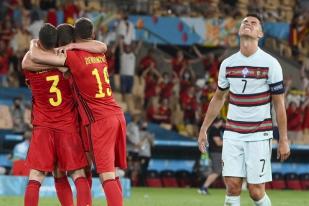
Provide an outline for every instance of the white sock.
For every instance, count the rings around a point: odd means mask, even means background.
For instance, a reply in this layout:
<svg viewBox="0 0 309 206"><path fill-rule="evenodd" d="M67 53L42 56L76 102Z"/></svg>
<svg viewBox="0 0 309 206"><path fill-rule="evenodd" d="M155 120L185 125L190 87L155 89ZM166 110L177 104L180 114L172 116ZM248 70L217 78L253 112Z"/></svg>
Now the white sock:
<svg viewBox="0 0 309 206"><path fill-rule="evenodd" d="M264 197L261 199L257 201L254 201L255 206L271 206L271 202L267 194L265 193Z"/></svg>
<svg viewBox="0 0 309 206"><path fill-rule="evenodd" d="M240 196L225 196L225 201L224 206L240 206Z"/></svg>

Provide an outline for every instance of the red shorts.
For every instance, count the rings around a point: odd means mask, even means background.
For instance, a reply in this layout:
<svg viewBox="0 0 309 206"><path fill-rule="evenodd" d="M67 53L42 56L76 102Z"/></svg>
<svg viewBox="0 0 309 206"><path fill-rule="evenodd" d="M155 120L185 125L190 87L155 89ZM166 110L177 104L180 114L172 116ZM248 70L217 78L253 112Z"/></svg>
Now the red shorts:
<svg viewBox="0 0 309 206"><path fill-rule="evenodd" d="M86 126L80 125L80 134L83 146L85 152L90 152L90 141L88 133L89 133L88 128L89 130L88 126Z"/></svg>
<svg viewBox="0 0 309 206"><path fill-rule="evenodd" d="M108 117L97 121L91 124L91 132L90 136L91 136L93 152L94 156L94 161L96 169L99 174L105 172L114 172L116 166L123 169L127 169L126 152L126 124L125 120L124 115L113 115L115 116Z"/></svg>
<svg viewBox="0 0 309 206"><path fill-rule="evenodd" d="M45 127L34 127L30 145L27 157L26 164L32 169L43 171L53 171L56 166L62 171L70 171L82 168L88 164L79 134L77 130L71 130L65 131L47 128Z"/></svg>

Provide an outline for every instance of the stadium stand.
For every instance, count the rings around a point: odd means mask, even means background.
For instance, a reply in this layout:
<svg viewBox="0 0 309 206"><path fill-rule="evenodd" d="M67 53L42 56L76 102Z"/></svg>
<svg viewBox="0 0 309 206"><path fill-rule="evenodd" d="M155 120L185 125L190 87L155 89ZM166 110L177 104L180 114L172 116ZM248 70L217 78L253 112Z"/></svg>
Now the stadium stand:
<svg viewBox="0 0 309 206"><path fill-rule="evenodd" d="M284 177L282 173L275 172L272 176L273 176L273 181L271 183L271 188L274 189L278 189L278 190L282 189L286 189L286 181L285 183Z"/></svg>
<svg viewBox="0 0 309 206"><path fill-rule="evenodd" d="M304 190L308 190L309 188L309 173L303 173L299 175L300 180L302 187Z"/></svg>
<svg viewBox="0 0 309 206"><path fill-rule="evenodd" d="M164 186L162 184L162 182L159 174L160 173L155 170L148 170L145 178L145 182L146 186L153 187L160 187Z"/></svg>
<svg viewBox="0 0 309 206"><path fill-rule="evenodd" d="M170 170L163 170L165 171L161 171L160 174L161 180L164 187L178 187L177 178L176 180L175 172Z"/></svg>
<svg viewBox="0 0 309 206"><path fill-rule="evenodd" d="M285 177L287 189L297 190L301 190L302 188L298 174L294 173L287 173L284 175Z"/></svg>

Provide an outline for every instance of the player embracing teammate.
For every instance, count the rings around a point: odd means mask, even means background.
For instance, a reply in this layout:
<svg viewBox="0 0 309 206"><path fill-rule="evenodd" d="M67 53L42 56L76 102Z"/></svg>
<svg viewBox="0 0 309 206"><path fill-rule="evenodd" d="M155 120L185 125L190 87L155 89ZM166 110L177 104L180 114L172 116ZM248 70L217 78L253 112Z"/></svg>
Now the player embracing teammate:
<svg viewBox="0 0 309 206"><path fill-rule="evenodd" d="M62 93L61 88L57 87L62 80L62 73L58 72L56 67L67 67L71 75L73 88L75 95L75 99L78 103L78 112L81 117L82 125L88 128L89 141L93 154L93 159L96 169L99 174L106 197L108 205L113 206L119 206L123 205L122 190L120 182L115 173L115 168L118 167L125 169L127 165L126 160L126 125L123 112L112 97L112 93L109 81L107 66L105 56L100 49L96 50L95 46L88 46L83 50L75 49L58 54L41 47L41 41L32 41L30 49L29 58L35 66L36 64L48 65L43 72L57 72L57 77L53 73L52 77L41 79L52 83L47 92L54 97L49 96L44 100L52 102L50 112L62 103L60 99ZM84 45L92 43L98 47L99 42L91 41L93 38L93 24L89 19L81 18L76 21L74 31L75 41ZM61 110L59 118L48 117L54 124L64 126L65 124L60 117L66 116ZM30 180L25 195L25 205L38 205L33 203L27 204L28 196L31 197L27 191L33 187ZM43 141L49 142L49 138L44 133L40 135ZM58 145L56 147L58 152L58 146L64 149L68 149L72 145ZM78 205L84 206L91 205L91 201L88 203L82 203ZM44 168L37 168L38 171L51 171ZM59 155L43 150L51 156ZM86 180L87 186L84 187L88 193L89 185ZM68 168L59 168L63 171L69 171ZM29 160L32 147L32 141L29 154ZM76 119L71 119L71 123L77 121ZM35 181L36 188L40 187ZM60 68L61 72L67 69ZM54 139L60 139L55 135ZM70 161L76 161L73 157ZM69 45L70 49L75 48ZM34 70L39 71L38 67ZM82 168L87 165L81 165ZM85 179L83 170L83 178ZM35 90L31 87L33 92Z"/></svg>

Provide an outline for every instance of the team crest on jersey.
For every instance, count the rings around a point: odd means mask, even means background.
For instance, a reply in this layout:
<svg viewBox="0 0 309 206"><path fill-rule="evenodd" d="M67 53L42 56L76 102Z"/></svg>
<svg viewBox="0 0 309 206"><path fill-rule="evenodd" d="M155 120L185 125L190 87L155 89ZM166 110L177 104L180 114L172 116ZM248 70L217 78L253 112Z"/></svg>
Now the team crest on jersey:
<svg viewBox="0 0 309 206"><path fill-rule="evenodd" d="M256 72L256 78L261 78L259 77L263 74L262 73L259 68L258 68Z"/></svg>
<svg viewBox="0 0 309 206"><path fill-rule="evenodd" d="M247 67L245 67L242 71L243 78L244 77L246 77L249 73L249 71Z"/></svg>

